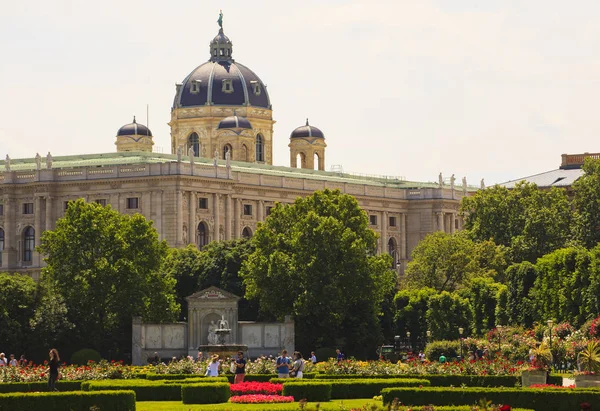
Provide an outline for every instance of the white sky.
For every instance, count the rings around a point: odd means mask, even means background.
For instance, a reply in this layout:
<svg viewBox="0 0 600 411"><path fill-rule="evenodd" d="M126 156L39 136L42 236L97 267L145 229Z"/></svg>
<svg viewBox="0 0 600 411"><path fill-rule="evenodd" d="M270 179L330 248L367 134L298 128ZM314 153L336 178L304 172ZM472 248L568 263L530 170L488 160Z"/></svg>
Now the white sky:
<svg viewBox="0 0 600 411"><path fill-rule="evenodd" d="M0 0L0 159L31 157L51 151L53 155L113 152L116 131L136 114L139 122L146 123L146 103L150 106L150 126L157 146L169 153L170 139L168 124L176 83L209 58L209 41L216 35L218 11L223 8L225 32L233 42L233 58L255 71L268 86L275 117L274 164L289 166L288 141L290 132L307 118L327 135L326 167L341 164L345 171L402 176L419 181L437 181L437 174L467 176L469 184L500 182L558 168L561 153L600 152L600 123L598 119L600 81L600 2L592 0L407 0L198 1L110 0L95 1L41 0L24 1Z"/></svg>

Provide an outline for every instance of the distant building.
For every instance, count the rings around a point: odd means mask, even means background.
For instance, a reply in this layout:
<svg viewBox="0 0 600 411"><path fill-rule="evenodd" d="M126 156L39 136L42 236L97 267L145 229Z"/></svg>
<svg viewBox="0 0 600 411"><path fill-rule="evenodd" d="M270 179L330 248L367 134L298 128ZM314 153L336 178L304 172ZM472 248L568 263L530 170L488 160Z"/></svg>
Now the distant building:
<svg viewBox="0 0 600 411"><path fill-rule="evenodd" d="M586 158L600 159L600 153L584 153L582 154L562 154L560 167L557 169L509 181L498 185L513 189L519 182L525 181L529 183L535 183L539 188L546 189L557 187L566 189L571 196L573 183L583 175L582 167Z"/></svg>
<svg viewBox="0 0 600 411"><path fill-rule="evenodd" d="M449 184L440 177L437 183L410 182L400 178L351 174L325 171L325 134L308 122L292 131L289 138L290 167L274 166L272 155L273 127L272 106L265 84L253 71L233 59L231 42L222 29L210 43L210 58L191 72L176 88L171 114L171 154L152 153L153 135L147 127L135 120L117 130L115 153L51 156L0 160L0 271L21 272L37 278L43 263L35 248L43 231L52 229L64 214L69 202L78 198L112 207L124 214L139 213L152 220L161 238L177 248L195 243L200 249L211 241L253 236L259 222L264 221L275 203L291 203L297 198L326 188L337 189L354 196L368 215L371 228L380 234L378 251L392 254L395 268L401 274L412 251L424 236L435 231L453 232L463 226L458 210L461 197L474 189L464 185L454 188L454 175Z"/></svg>

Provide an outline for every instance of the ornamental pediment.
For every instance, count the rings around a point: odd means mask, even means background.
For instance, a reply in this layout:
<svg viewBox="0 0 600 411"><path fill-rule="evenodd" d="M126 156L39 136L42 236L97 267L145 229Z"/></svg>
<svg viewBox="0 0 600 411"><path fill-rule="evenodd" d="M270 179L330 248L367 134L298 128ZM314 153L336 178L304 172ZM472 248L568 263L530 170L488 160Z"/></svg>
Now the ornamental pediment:
<svg viewBox="0 0 600 411"><path fill-rule="evenodd" d="M240 297L214 286L208 288L197 292L185 298L188 302L191 300L222 300L239 300Z"/></svg>

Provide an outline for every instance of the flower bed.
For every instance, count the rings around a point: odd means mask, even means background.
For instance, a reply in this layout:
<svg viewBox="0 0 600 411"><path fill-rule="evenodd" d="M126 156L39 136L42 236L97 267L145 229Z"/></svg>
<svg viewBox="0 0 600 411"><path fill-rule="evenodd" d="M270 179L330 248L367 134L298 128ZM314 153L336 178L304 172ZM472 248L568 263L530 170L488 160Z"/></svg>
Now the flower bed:
<svg viewBox="0 0 600 411"><path fill-rule="evenodd" d="M283 388L283 384L276 384L268 382L242 382L244 383L231 384L230 388L232 395L240 396L243 395L281 395Z"/></svg>
<svg viewBox="0 0 600 411"><path fill-rule="evenodd" d="M271 395L257 394L251 394L249 395L233 396L229 399L231 403L255 404L266 403L287 403L294 402L294 397L292 396Z"/></svg>

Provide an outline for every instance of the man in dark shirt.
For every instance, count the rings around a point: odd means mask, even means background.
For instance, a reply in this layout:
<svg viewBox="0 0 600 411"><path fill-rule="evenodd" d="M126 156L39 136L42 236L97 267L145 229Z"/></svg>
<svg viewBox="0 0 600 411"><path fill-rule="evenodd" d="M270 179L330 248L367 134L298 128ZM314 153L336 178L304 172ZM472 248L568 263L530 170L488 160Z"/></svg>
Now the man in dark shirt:
<svg viewBox="0 0 600 411"><path fill-rule="evenodd" d="M243 352L239 350L238 354L238 358L236 360L236 366L235 371L234 384L241 383L244 381L245 373L246 360L244 359Z"/></svg>

